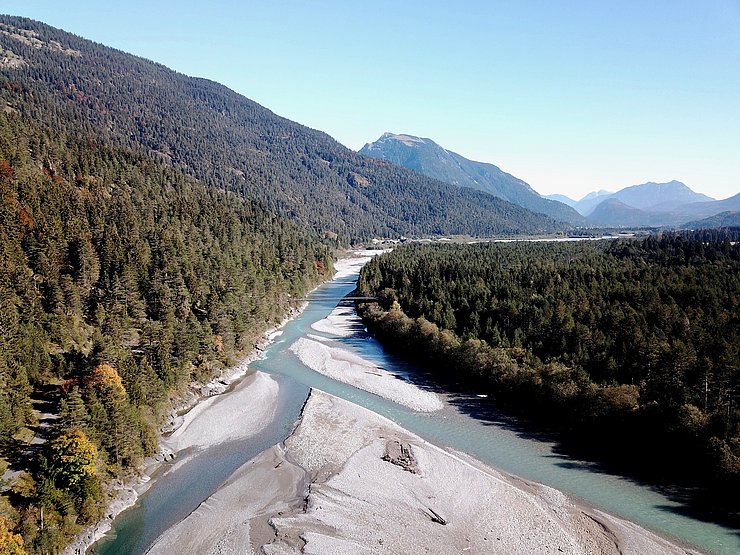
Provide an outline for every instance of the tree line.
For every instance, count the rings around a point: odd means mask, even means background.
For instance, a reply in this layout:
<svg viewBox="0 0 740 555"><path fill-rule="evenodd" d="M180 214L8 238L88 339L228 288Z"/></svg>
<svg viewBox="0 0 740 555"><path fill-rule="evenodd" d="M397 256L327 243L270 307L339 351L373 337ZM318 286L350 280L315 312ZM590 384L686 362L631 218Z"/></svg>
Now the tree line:
<svg viewBox="0 0 740 555"><path fill-rule="evenodd" d="M364 306L362 313L369 326L387 346L398 348L445 379L464 381L488 392L498 405L557 429L563 438L618 468L658 481L663 479L702 485L697 501L716 511L726 507L737 512L740 487L740 440L738 398L740 387L740 246L737 232L712 230L691 234L665 233L639 240L562 243L496 243L465 245L408 245L376 258L363 268L358 285L360 294L379 296L381 303Z"/></svg>

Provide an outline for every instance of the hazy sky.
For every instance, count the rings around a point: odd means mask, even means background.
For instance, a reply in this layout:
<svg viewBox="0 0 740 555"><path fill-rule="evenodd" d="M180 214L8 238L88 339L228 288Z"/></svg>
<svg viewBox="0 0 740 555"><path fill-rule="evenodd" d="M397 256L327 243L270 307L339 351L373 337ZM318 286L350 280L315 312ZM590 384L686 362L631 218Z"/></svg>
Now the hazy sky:
<svg viewBox="0 0 740 555"><path fill-rule="evenodd" d="M184 73L216 80L288 118L325 131L350 148L357 149L388 131L428 137L468 158L490 162L523 179L541 193L559 192L577 198L594 189L615 189L641 182L680 179L696 190L721 199L740 192L740 0L526 0L494 1L378 0L368 3L349 0L173 1L2 0L1 12L31 17L91 39L159 62Z"/></svg>

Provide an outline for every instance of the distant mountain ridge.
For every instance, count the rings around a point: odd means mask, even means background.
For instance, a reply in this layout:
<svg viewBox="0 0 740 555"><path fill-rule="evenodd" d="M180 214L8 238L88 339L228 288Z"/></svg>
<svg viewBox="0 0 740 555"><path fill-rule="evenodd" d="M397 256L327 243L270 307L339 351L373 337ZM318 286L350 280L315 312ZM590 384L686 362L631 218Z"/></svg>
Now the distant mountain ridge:
<svg viewBox="0 0 740 555"><path fill-rule="evenodd" d="M697 193L680 181L673 180L665 183L649 182L624 188L614 192L602 190L590 193L574 203L574 208L587 218L592 225L627 226L659 226L674 227L713 216L722 212L740 210L740 194L718 201L704 194Z"/></svg>
<svg viewBox="0 0 740 555"><path fill-rule="evenodd" d="M652 215L645 211L628 205L614 197L610 197L598 204L589 215L589 220L597 225L618 226L633 226L656 225L663 225L660 223L656 223Z"/></svg>
<svg viewBox="0 0 740 555"><path fill-rule="evenodd" d="M405 167L428 176L460 187L473 189L488 193L528 209L574 225L582 225L586 223L584 218L566 204L540 196L529 184L492 164L472 161L454 152L445 149L432 140L405 134L397 134L386 132L376 141L365 145L358 153L369 157L382 159Z"/></svg>
<svg viewBox="0 0 740 555"><path fill-rule="evenodd" d="M574 207L577 202L569 197L565 195L559 194L552 194L548 195L542 195L544 198L560 202L569 206Z"/></svg>
<svg viewBox="0 0 740 555"><path fill-rule="evenodd" d="M679 181L673 180L666 183L649 182L644 184L627 187L613 194L613 197L632 207L644 210L651 209L665 211L680 205L697 202L708 202L716 200L704 194L695 192L686 185Z"/></svg>
<svg viewBox="0 0 740 555"><path fill-rule="evenodd" d="M614 193L604 190L600 190L589 193L575 203L573 207L580 213L585 216L587 216L592 212L595 207L606 199L614 195Z"/></svg>
<svg viewBox="0 0 740 555"><path fill-rule="evenodd" d="M709 202L715 200L707 195L695 192L682 182L673 180L665 183L649 182L642 184L626 187L615 192L610 192L603 190L592 192L580 199L574 206L582 215L589 216L599 204L608 199L617 199L629 207L644 210L653 210L661 212L666 212L681 205L698 202Z"/></svg>

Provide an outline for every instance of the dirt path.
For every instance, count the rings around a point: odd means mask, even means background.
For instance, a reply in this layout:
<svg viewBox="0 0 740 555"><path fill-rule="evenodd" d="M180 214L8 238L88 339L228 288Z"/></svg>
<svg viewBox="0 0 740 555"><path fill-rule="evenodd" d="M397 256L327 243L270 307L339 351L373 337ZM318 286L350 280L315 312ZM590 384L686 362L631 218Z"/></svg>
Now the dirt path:
<svg viewBox="0 0 740 555"><path fill-rule="evenodd" d="M31 428L35 433L31 441L25 444L22 448L19 446L20 451L9 460L9 466L0 479L4 490L8 490L23 471L29 471L37 461L44 444L49 440L59 418L58 409L58 395L55 387L36 392L35 398L31 399L33 412L38 424Z"/></svg>

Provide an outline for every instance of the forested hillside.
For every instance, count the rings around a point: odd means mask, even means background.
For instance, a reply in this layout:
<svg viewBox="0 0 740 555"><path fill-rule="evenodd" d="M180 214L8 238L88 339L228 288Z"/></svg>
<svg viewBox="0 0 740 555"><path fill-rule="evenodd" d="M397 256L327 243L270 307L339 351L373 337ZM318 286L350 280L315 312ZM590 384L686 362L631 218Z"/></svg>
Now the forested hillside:
<svg viewBox="0 0 740 555"><path fill-rule="evenodd" d="M114 148L82 134L46 129L15 113L0 113L0 373L0 452L4 470L29 464L31 472L14 476L7 496L0 497L0 528L15 528L24 538L27 552L53 552L84 524L99 517L105 502L100 482L126 472L156 448L156 427L172 391L194 379L208 378L251 347L269 325L280 320L291 306L290 296L299 296L331 274L331 252L316 237L237 194L207 187L166 164L122 148ZM18 458L36 424L31 408L32 399L46 399L59 416L44 448L30 462ZM41 509L45 516L43 530L39 530Z"/></svg>
<svg viewBox="0 0 740 555"><path fill-rule="evenodd" d="M94 43L34 21L0 15L0 48L4 50L0 86L0 109L12 110L51 126L102 139L127 148L140 149L214 187L235 191L345 244L375 236L439 234L501 234L550 232L564 229L566 225L486 194L452 186L394 165L360 156L324 134L283 118L215 82L184 76L158 64Z"/></svg>
<svg viewBox="0 0 740 555"><path fill-rule="evenodd" d="M361 295L379 295L382 304L364 307L365 320L387 346L394 346L451 382L464 381L492 395L497 406L523 414L559 430L594 457L655 480L676 480L702 485L711 495L706 503L718 515L728 508L736 513L740 491L740 440L738 396L740 389L740 245L725 231L709 231L693 235L666 235L639 240L566 243L528 243L422 246L405 246L371 261L362 271L358 287Z"/></svg>

